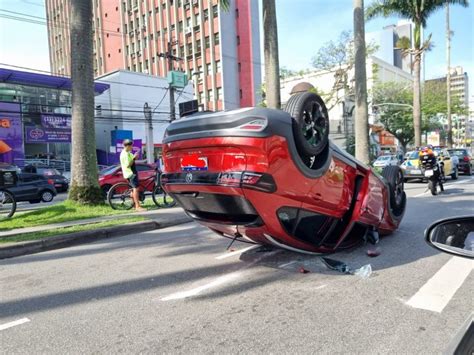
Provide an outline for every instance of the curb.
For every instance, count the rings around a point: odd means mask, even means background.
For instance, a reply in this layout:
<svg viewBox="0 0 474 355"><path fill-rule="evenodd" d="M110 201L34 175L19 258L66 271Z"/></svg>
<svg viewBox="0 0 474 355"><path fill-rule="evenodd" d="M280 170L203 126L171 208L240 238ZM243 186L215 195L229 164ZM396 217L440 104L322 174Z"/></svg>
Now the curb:
<svg viewBox="0 0 474 355"><path fill-rule="evenodd" d="M101 228L96 230L84 231L61 235L39 240L22 242L0 248L0 259L4 259L47 251L82 244L90 243L99 240L123 236L134 233L139 233L158 229L162 229L191 222L191 218L182 216L172 221L157 222L155 221L145 221L129 223L122 226L117 226Z"/></svg>

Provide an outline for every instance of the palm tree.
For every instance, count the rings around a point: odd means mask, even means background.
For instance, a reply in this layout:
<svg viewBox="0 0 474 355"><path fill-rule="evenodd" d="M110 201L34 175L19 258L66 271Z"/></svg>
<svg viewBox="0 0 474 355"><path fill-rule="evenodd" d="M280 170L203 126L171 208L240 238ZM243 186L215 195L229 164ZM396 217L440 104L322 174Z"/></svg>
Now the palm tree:
<svg viewBox="0 0 474 355"><path fill-rule="evenodd" d="M402 49L403 53L413 56L413 72L414 76L413 95L413 113L415 137L415 146L421 146L421 102L420 79L420 71L423 52L429 49L430 43L431 35L422 44L421 37L422 28L426 27L427 21L430 15L441 8L446 4L459 4L465 7L468 6L468 0L377 0L367 8L366 15L367 19L371 19L379 16L387 17L395 15L411 20L414 24L414 40L412 45L405 37L397 46Z"/></svg>
<svg viewBox="0 0 474 355"><path fill-rule="evenodd" d="M353 18L354 24L354 51L355 56L354 60L355 80L355 155L357 159L367 164L370 162L369 147L369 137L367 95L366 59L365 31L364 12L364 5L363 0L354 0Z"/></svg>
<svg viewBox="0 0 474 355"><path fill-rule="evenodd" d="M278 47L277 21L276 14L275 0L262 0L263 12L264 51L265 69L265 79L266 95L267 107L272 108L279 109L281 105L280 92L279 62Z"/></svg>
<svg viewBox="0 0 474 355"><path fill-rule="evenodd" d="M102 197L98 182L97 160L95 138L94 103L93 58L92 19L92 0L75 0L70 2L71 9L70 16L71 66L72 90L72 157L71 161L72 177L69 199L86 204L95 204L102 201Z"/></svg>
<svg viewBox="0 0 474 355"><path fill-rule="evenodd" d="M280 73L279 66L278 43L277 24L275 0L262 0L263 10L263 21L264 43L265 76L266 100L266 107L279 109L281 107L280 90ZM230 4L230 0L219 0L220 5L224 11L228 11Z"/></svg>

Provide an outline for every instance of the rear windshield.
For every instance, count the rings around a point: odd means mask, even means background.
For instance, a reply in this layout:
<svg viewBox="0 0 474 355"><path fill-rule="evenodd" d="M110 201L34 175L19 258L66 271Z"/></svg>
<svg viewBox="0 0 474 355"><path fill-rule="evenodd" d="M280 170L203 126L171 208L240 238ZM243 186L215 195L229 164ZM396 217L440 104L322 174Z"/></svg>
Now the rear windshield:
<svg viewBox="0 0 474 355"><path fill-rule="evenodd" d="M419 153L416 151L412 151L414 152L408 153L410 154L408 158L410 160L419 159Z"/></svg>
<svg viewBox="0 0 474 355"><path fill-rule="evenodd" d="M463 149L459 149L461 150L449 150L449 152L453 155L455 155L459 157L464 157L462 156L467 155L467 151Z"/></svg>
<svg viewBox="0 0 474 355"><path fill-rule="evenodd" d="M382 160L380 161L385 160L390 160L390 156L382 156L377 159L378 160Z"/></svg>
<svg viewBox="0 0 474 355"><path fill-rule="evenodd" d="M115 172L115 170L119 167L117 166L110 166L112 167L108 167L104 169L99 172L99 175L108 175L114 172Z"/></svg>

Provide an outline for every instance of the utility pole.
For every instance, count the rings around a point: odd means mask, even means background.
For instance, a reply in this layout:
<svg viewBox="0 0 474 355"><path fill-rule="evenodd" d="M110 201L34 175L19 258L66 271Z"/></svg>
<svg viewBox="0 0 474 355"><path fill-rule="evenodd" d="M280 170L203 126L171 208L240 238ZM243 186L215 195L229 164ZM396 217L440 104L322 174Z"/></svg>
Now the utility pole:
<svg viewBox="0 0 474 355"><path fill-rule="evenodd" d="M154 163L154 152L153 133L152 114L152 110L150 106L149 106L147 102L145 102L144 107L144 112L146 124L146 135L147 139L146 143L147 157L147 163L151 164Z"/></svg>
<svg viewBox="0 0 474 355"><path fill-rule="evenodd" d="M449 3L450 2L446 1L446 48L447 70L446 82L447 84L447 110L448 132L448 147L452 149L453 143L452 127L451 106L451 92L450 88L451 84L451 74L450 61L451 39L450 22L449 7Z"/></svg>
<svg viewBox="0 0 474 355"><path fill-rule="evenodd" d="M173 69L173 61L180 61L183 59L172 55L172 45L178 43L176 42L168 42L167 47L167 52L165 53L159 53L158 55L159 57L166 58L168 62L168 73L172 71ZM170 121L174 121L176 119L175 106L174 92L175 90L171 83L169 85L170 111Z"/></svg>

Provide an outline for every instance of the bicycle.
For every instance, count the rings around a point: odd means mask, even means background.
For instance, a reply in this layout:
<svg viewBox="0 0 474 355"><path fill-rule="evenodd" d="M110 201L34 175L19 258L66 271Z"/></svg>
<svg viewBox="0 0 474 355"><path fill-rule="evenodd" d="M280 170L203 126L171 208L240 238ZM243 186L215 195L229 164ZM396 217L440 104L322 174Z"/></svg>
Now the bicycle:
<svg viewBox="0 0 474 355"><path fill-rule="evenodd" d="M16 201L14 196L12 193L5 189L0 189L0 221L7 219L13 216L16 210Z"/></svg>
<svg viewBox="0 0 474 355"><path fill-rule="evenodd" d="M161 185L161 173L157 171L156 176L151 176L139 184L139 198L140 202L144 202L147 194L151 192L152 200L157 207L164 208L170 208L176 206L176 201L164 191ZM107 200L112 209L119 210L128 210L134 207L134 203L132 197L131 198L132 188L128 182L121 182L112 186L107 193Z"/></svg>

